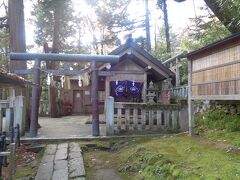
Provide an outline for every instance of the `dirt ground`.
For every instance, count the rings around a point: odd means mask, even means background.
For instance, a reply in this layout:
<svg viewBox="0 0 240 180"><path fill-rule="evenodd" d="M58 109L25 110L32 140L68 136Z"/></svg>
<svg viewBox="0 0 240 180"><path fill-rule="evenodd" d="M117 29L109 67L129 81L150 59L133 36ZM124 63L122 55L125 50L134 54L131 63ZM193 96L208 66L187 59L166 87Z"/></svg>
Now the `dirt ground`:
<svg viewBox="0 0 240 180"><path fill-rule="evenodd" d="M113 161L113 159L111 159L111 154L108 153L108 156L106 153L108 152L102 151L91 151L93 152L89 152L87 159L87 164L84 165L91 171L88 171L87 178L93 180L123 180L115 169L116 162Z"/></svg>

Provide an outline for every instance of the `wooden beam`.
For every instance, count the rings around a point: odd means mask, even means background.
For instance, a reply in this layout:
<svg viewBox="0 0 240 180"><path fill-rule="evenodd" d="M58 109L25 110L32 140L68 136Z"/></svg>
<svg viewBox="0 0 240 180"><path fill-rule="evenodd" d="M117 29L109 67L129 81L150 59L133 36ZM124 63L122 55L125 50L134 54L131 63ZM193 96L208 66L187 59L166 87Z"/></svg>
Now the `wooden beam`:
<svg viewBox="0 0 240 180"><path fill-rule="evenodd" d="M236 77L238 78L232 78L219 81L204 81L204 83L196 83L192 84L192 86L196 86L200 85L211 84L216 83L227 82L240 80L240 77Z"/></svg>
<svg viewBox="0 0 240 180"><path fill-rule="evenodd" d="M187 51L185 51L175 56L168 59L161 64L165 64L164 65L166 64L174 61L177 59L179 59L184 58L187 53Z"/></svg>
<svg viewBox="0 0 240 180"><path fill-rule="evenodd" d="M105 77L109 76L113 76L116 74L112 71L98 71L98 76L105 76Z"/></svg>
<svg viewBox="0 0 240 180"><path fill-rule="evenodd" d="M193 120L192 99L191 94L192 96L192 61L188 61L188 113L189 129L189 136L192 136L192 128Z"/></svg>
<svg viewBox="0 0 240 180"><path fill-rule="evenodd" d="M67 69L60 70L62 69L58 70L48 69L46 70L41 70L43 71L50 74L50 73L55 76L60 76L62 75L71 76L79 75L85 73L87 72L84 70L65 70ZM32 69L29 69L25 70L14 70L14 73L19 74L24 74L24 75L28 74L32 74L34 70ZM114 72L112 71L99 71L98 74L100 76L113 76L114 74Z"/></svg>
<svg viewBox="0 0 240 180"><path fill-rule="evenodd" d="M165 78L169 78L169 75L159 68L153 63L150 61L146 60L146 58L140 54L134 51L132 51L132 55L133 54L144 62L144 63L149 65L156 71L160 74L162 74Z"/></svg>
<svg viewBox="0 0 240 180"><path fill-rule="evenodd" d="M240 63L240 60L236 60L238 61L234 61L230 62L217 65L209 67L208 67L201 69L193 71L192 72L192 73L196 73L209 70L218 68L226 66Z"/></svg>
<svg viewBox="0 0 240 180"><path fill-rule="evenodd" d="M39 59L37 60L48 61L56 61L75 62L89 62L93 61L98 62L118 62L119 60L119 56L117 55L98 55L80 54L64 54L46 53L10 53L10 59L13 60L19 61L34 60Z"/></svg>
<svg viewBox="0 0 240 180"><path fill-rule="evenodd" d="M191 99L194 100L240 100L240 94L236 95L210 95L196 96L192 96Z"/></svg>
<svg viewBox="0 0 240 180"><path fill-rule="evenodd" d="M179 63L179 58L176 58L176 75L175 73L176 79L176 86L180 86L180 76Z"/></svg>

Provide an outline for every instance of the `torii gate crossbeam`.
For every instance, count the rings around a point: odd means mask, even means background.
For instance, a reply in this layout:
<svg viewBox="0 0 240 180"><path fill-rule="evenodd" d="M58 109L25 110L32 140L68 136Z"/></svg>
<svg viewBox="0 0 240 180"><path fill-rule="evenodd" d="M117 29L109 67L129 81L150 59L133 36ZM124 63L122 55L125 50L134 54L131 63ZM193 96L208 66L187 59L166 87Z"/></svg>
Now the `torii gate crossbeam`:
<svg viewBox="0 0 240 180"><path fill-rule="evenodd" d="M32 137L36 137L37 135L38 115L39 99L40 72L40 67L41 61L55 61L76 62L91 62L92 74L91 94L92 108L92 135L95 136L99 136L100 134L99 125L99 121L98 98L98 73L96 69L96 62L109 62L113 63L119 61L119 56L117 55L100 55L78 54L63 54L43 53L10 53L10 60L21 61L33 60L35 61L35 65L34 67L35 69L33 73L33 83L34 83L32 91L32 106L31 111L30 132L30 136Z"/></svg>

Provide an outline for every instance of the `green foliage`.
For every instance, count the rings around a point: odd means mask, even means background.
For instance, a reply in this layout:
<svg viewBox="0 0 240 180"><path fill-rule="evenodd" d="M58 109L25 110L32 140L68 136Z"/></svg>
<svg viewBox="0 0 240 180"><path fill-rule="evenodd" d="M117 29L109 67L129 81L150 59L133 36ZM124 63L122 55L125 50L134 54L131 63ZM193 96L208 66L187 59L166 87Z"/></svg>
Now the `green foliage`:
<svg viewBox="0 0 240 180"><path fill-rule="evenodd" d="M93 38L94 42L91 43L93 43L93 47L96 53L101 54L105 54L109 52L115 45L119 44L120 41L119 36L120 33L133 30L134 28L135 20L131 20L129 19L129 15L127 10L128 6L131 1L129 0L125 0L119 1L111 0L105 1L107 0L99 0L97 1L86 1L92 6L90 7L94 9L96 15L96 19L89 17L87 17L88 22L88 26Z"/></svg>
<svg viewBox="0 0 240 180"><path fill-rule="evenodd" d="M188 30L186 31L181 39L181 49L186 50L190 51L198 49L211 43L215 41L220 40L229 35L230 35L230 33L222 23L214 16L210 14L206 15L208 16L200 16L195 18L191 20L192 24Z"/></svg>
<svg viewBox="0 0 240 180"><path fill-rule="evenodd" d="M221 18L219 17L230 31L234 33L235 32L239 32L240 30L240 13L239 15L240 7L240 1L238 0L216 0L215 5L216 9L218 9L219 13L222 17ZM206 1L208 0L204 0Z"/></svg>
<svg viewBox="0 0 240 180"><path fill-rule="evenodd" d="M160 28L158 33L157 42L155 49L152 50L152 54L155 55L153 56L161 60L162 63L164 61L171 57L171 53L167 52L167 46L166 41L165 28L163 27L161 28ZM175 46L177 43L173 41L176 41L176 35L173 33L171 33L172 40L171 43L171 51L172 53L176 53L176 46Z"/></svg>
<svg viewBox="0 0 240 180"><path fill-rule="evenodd" d="M209 111L201 115L200 113L196 118L195 122L197 127L200 131L204 131L208 129L225 130L228 132L231 132L240 131L240 116L238 115L233 115L227 114L222 110L212 110L214 111Z"/></svg>
<svg viewBox="0 0 240 180"><path fill-rule="evenodd" d="M9 45L8 40L9 35L7 31L8 30L2 29L0 29L0 67L7 68L8 68L8 59L7 54L9 49L8 47Z"/></svg>
<svg viewBox="0 0 240 180"><path fill-rule="evenodd" d="M137 148L136 151L129 156L127 162L129 163L122 165L119 170L123 173L130 174L135 172L139 172L139 178L144 177L150 179L168 179L179 178L184 177L184 174L180 172L176 165L170 160L165 157L164 155L157 153L155 154L144 148Z"/></svg>
<svg viewBox="0 0 240 180"><path fill-rule="evenodd" d="M35 42L39 45L43 45L43 43L48 42L52 43L51 42L53 41L54 31L54 22L55 24L54 14L57 10L58 9L61 13L59 14L59 18L61 23L60 28L56 31L58 31L60 40L60 45L59 43L60 50L63 50L63 47L66 43L66 39L73 34L73 26L71 22L73 20L73 16L72 14L73 10L72 6L71 1L61 0L44 0L40 1L37 1L34 5L34 9L31 14L35 17L34 23L36 24L35 37Z"/></svg>

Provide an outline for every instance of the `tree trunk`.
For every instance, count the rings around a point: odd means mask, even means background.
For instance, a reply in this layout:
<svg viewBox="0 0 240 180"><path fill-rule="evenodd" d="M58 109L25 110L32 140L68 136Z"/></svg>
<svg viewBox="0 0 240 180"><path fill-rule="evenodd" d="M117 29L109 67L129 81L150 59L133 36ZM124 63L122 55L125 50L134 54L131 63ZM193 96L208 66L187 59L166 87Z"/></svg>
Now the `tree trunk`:
<svg viewBox="0 0 240 180"><path fill-rule="evenodd" d="M165 33L166 39L166 49L168 53L171 53L171 49L170 38L169 29L168 14L166 0L162 0L163 9L161 10L163 10L164 18Z"/></svg>
<svg viewBox="0 0 240 180"><path fill-rule="evenodd" d="M236 33L240 31L240 25L239 21L240 21L237 17L238 16L233 14L235 13L233 12L238 13L239 6L238 8L237 6L237 2L235 5L233 1L226 0L222 0L222 2L214 0L204 0L207 5L212 11L215 15L225 26L231 33Z"/></svg>
<svg viewBox="0 0 240 180"><path fill-rule="evenodd" d="M8 3L8 15L9 35L9 43L10 51L13 52L26 52L25 32L24 13L24 7L23 0L9 0ZM10 69L11 71L17 69L26 69L26 62L22 61L13 61L13 59L10 63Z"/></svg>
<svg viewBox="0 0 240 180"><path fill-rule="evenodd" d="M146 30L146 41L147 51L151 51L151 43L150 30L149 15L149 11L148 0L145 0L145 16Z"/></svg>
<svg viewBox="0 0 240 180"><path fill-rule="evenodd" d="M60 8L56 8L54 12L54 27L53 38L52 53L59 53L59 47L60 37L59 33L60 25ZM49 98L50 112L50 116L53 117L57 117L59 116L59 112L57 110L57 91L55 87L50 85L49 88ZM54 62L50 62L46 64L48 69L56 69L56 63Z"/></svg>

